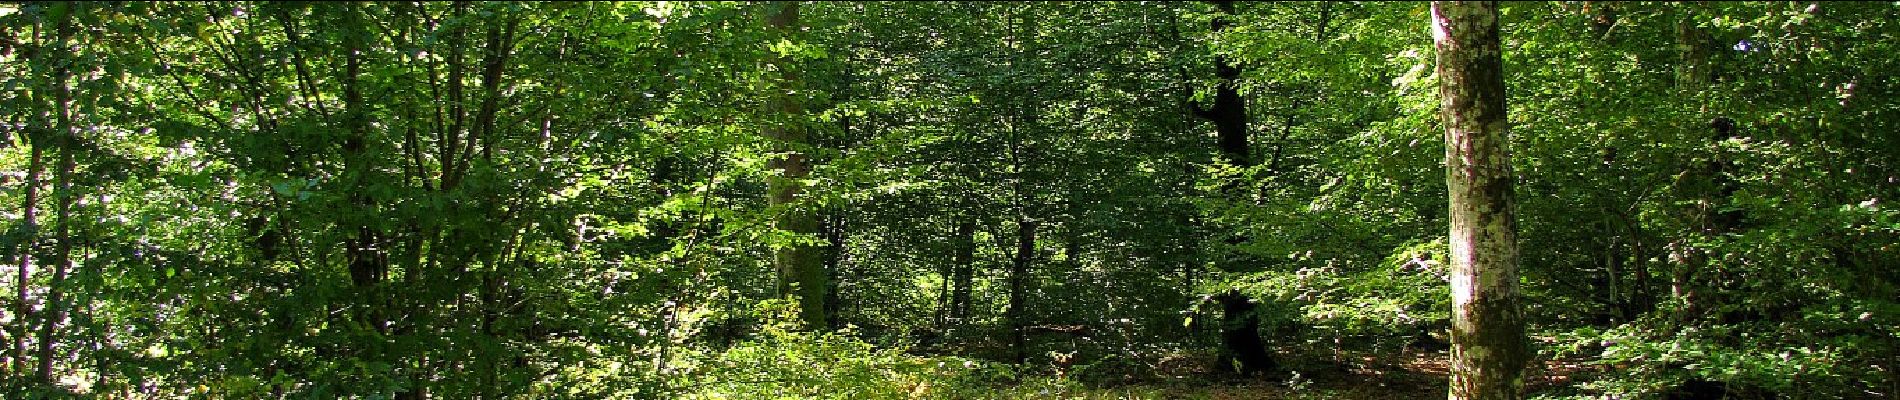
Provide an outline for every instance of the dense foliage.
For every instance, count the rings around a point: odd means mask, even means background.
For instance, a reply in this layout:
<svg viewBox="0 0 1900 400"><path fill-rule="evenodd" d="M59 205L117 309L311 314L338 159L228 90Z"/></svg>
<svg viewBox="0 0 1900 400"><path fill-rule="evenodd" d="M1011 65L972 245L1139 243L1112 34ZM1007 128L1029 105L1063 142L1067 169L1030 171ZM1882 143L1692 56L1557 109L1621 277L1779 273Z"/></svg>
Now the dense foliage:
<svg viewBox="0 0 1900 400"><path fill-rule="evenodd" d="M1346 396L1373 364L1435 359L1448 322L1445 163L1428 3L1025 2L0 2L0 230L3 398L997 398L1075 396L1122 387L1121 397L1175 397L1169 386L1236 378L1227 334L1241 328L1262 336L1278 361L1275 394ZM1586 2L1504 3L1501 17L1526 315L1536 357L1531 394L1548 398L1656 397L1717 381L1736 395L1801 399L1892 398L1900 386L1900 207L1900 7L1890 2ZM1231 103L1243 130L1220 126ZM1222 147L1238 131L1244 148Z"/></svg>

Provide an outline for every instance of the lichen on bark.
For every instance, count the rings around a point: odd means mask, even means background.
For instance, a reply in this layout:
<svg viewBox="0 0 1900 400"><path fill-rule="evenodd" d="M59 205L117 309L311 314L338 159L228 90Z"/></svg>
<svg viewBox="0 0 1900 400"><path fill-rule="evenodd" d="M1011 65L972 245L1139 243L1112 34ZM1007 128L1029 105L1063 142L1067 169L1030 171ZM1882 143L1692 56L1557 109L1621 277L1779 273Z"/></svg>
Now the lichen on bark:
<svg viewBox="0 0 1900 400"><path fill-rule="evenodd" d="M1451 399L1522 399L1522 373L1530 352L1525 337L1516 280L1517 246L1506 108L1496 2L1433 2L1433 31L1437 53L1437 72L1440 79L1441 118L1446 130L1446 179L1449 196L1450 236L1453 302Z"/></svg>

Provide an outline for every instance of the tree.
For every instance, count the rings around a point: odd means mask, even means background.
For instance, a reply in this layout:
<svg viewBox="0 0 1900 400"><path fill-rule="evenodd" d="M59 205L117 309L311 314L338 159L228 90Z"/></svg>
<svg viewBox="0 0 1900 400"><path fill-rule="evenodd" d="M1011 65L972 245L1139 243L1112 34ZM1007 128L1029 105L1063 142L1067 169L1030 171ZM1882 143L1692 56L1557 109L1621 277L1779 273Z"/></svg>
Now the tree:
<svg viewBox="0 0 1900 400"><path fill-rule="evenodd" d="M1247 111L1244 98L1239 91L1241 70L1229 56L1216 56L1215 73L1218 85L1213 106L1204 108L1199 105L1192 105L1194 114L1215 124L1217 132L1217 143L1223 157L1232 165L1247 166L1252 164L1250 149ZM1210 23L1211 31L1217 35L1224 33L1232 23L1232 19L1237 18L1234 1L1229 0L1213 1L1219 12Z"/></svg>
<svg viewBox="0 0 1900 400"><path fill-rule="evenodd" d="M1059 377L1033 388L1097 398L1090 388L1221 369L1220 346L1249 373L1278 367L1332 386L1314 367L1370 357L1450 357L1437 334L1456 329L1459 399L1564 395L1655 399L1699 390L1855 399L1894 392L1900 300L1900 134L1900 85L1900 7L1890 3L1443 3L1439 37L1413 33L1431 3L633 2L1 2L0 61L0 319L8 355L0 398L881 398L1033 395L997 383L1053 372ZM1585 380L1518 387L1530 335L1551 340L1550 357L1616 367Z"/></svg>
<svg viewBox="0 0 1900 400"><path fill-rule="evenodd" d="M37 215L44 164L44 152L51 139L65 140L63 132L58 138L48 138L43 127L26 131L22 140L30 149L21 205L23 218L6 233L18 258L15 280L16 290L9 333L10 343L8 347L9 371L18 372L26 371L26 365L28 342L26 338L31 332L33 321L30 300L30 281L34 253L38 251L40 234ZM54 67L58 76L52 84L64 85L67 69ZM66 112L60 103L57 114L62 116L55 124L64 129ZM35 48L25 48L22 53L31 54L38 53ZM36 26L35 32L50 30L43 27ZM44 20L34 19L35 25L44 24ZM63 38L46 48L56 47ZM41 39L36 36L27 39ZM34 116L43 118L43 114Z"/></svg>
<svg viewBox="0 0 1900 400"><path fill-rule="evenodd" d="M779 76L771 78L773 91L769 98L766 136L775 142L776 149L784 154L771 160L773 175L769 180L768 199L771 206L780 209L774 224L776 228L803 237L818 234L818 219L812 207L799 199L806 186L802 181L811 173L807 152L811 142L807 128L803 126L804 106L799 102L801 82L797 62L791 54L782 53L772 60ZM774 265L779 276L779 293L797 298L801 318L808 329L825 329L828 325L825 306L828 272L824 269L822 249L809 244L793 243L780 248L774 256ZM794 39L800 30L798 2L786 2L772 6L777 7L766 19L766 23L781 41Z"/></svg>
<svg viewBox="0 0 1900 400"><path fill-rule="evenodd" d="M1513 175L1510 158L1503 65L1499 35L1497 2L1437 1L1432 6L1432 30L1437 52L1441 122L1445 127L1446 155L1446 181L1449 193L1452 306L1451 399L1522 399L1522 371L1529 355L1517 284L1518 254L1513 199Z"/></svg>
<svg viewBox="0 0 1900 400"><path fill-rule="evenodd" d="M74 201L73 182L78 138L73 119L73 94L69 82L77 59L66 52L66 56L57 58L50 89L53 93L53 110L56 115L56 127L55 140L60 151L56 176L55 198L57 221L55 236L56 248L52 264L53 276L47 288L46 303L39 328L37 376L44 382L54 382L55 341L60 339L58 333L69 312L63 298L66 293L65 285L73 265L72 210ZM67 47L76 29L73 13L79 12L75 3L63 3L64 9L55 29L57 33L53 48Z"/></svg>

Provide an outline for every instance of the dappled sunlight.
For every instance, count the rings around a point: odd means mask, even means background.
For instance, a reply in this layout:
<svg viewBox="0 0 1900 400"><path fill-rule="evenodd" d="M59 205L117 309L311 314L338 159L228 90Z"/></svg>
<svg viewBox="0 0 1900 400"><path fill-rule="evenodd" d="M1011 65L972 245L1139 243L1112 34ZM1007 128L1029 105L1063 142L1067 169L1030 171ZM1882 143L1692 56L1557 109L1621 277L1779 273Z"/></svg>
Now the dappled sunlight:
<svg viewBox="0 0 1900 400"><path fill-rule="evenodd" d="M1037 2L1019 1L179 2L0 1L0 399L1300 399L1856 399L1900 397L1900 209L1888 204L1900 195L1900 4L1889 2Z"/></svg>

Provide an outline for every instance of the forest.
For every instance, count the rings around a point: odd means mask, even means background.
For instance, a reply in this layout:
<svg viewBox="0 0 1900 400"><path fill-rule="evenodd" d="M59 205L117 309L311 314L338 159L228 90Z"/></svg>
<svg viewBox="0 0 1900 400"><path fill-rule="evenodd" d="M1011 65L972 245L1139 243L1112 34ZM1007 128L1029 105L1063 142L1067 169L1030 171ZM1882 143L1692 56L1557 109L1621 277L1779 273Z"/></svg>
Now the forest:
<svg viewBox="0 0 1900 400"><path fill-rule="evenodd" d="M1885 399L1900 398L1900 206L1900 34L1900 2L1265 2L1219 1L1009 2L471 2L173 2L0 1L0 381L3 399Z"/></svg>

